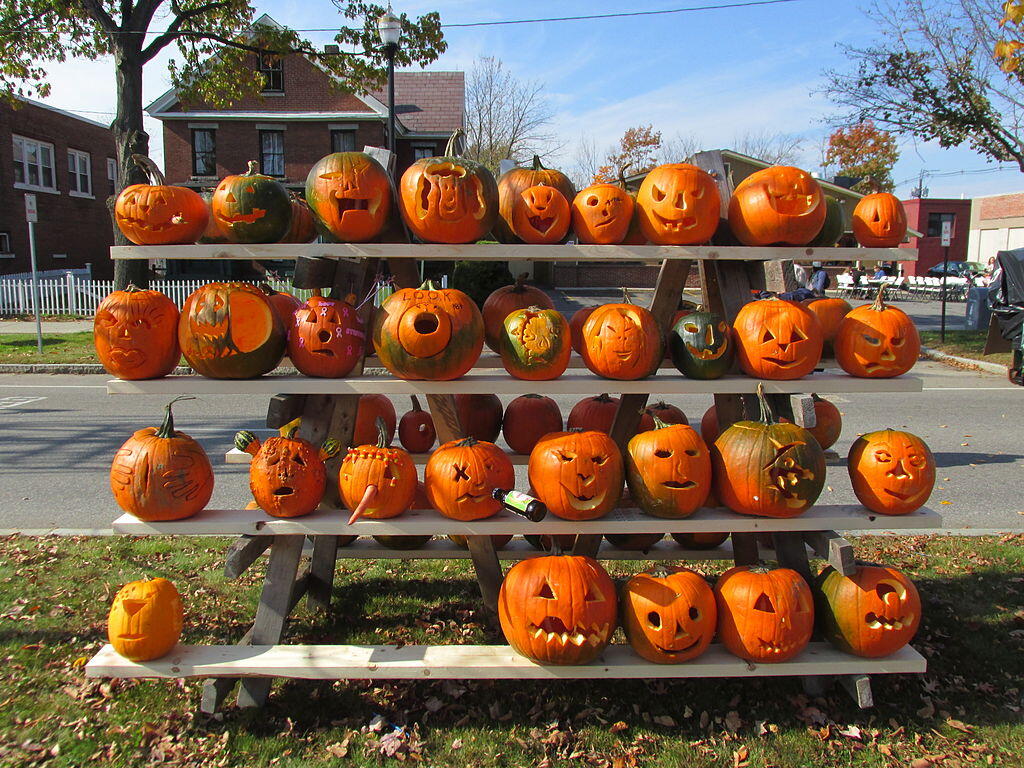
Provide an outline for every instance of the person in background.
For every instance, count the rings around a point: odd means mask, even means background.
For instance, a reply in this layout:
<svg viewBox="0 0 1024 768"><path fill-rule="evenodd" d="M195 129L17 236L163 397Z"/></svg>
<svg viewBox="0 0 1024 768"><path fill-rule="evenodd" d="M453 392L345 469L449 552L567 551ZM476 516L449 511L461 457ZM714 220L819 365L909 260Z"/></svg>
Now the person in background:
<svg viewBox="0 0 1024 768"><path fill-rule="evenodd" d="M880 262L874 274L871 279L874 280L884 280L888 276L882 264Z"/></svg>
<svg viewBox="0 0 1024 768"><path fill-rule="evenodd" d="M810 288L809 276L806 268L797 262L794 262L793 267L797 288Z"/></svg>
<svg viewBox="0 0 1024 768"><path fill-rule="evenodd" d="M816 297L824 297L826 289L830 286L831 281L830 277L823 267L821 262L813 262L813 271L810 282L810 288Z"/></svg>

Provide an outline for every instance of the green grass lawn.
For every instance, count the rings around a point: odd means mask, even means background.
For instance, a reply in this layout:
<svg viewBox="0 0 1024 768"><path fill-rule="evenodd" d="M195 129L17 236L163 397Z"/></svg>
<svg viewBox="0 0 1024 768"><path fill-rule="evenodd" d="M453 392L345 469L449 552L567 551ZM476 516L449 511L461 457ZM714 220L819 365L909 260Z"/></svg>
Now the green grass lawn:
<svg viewBox="0 0 1024 768"><path fill-rule="evenodd" d="M963 768L969 765L1021 765L1024 752L1022 684L1024 674L1024 538L865 538L855 542L860 557L901 567L914 577L925 604L923 626L914 644L930 661L925 676L875 676L875 709L862 711L838 688L822 699L808 699L793 679L662 681L563 681L277 682L263 712L228 709L217 718L198 714L201 682L86 680L81 666L104 642L106 613L115 590L126 581L160 574L177 583L186 605L185 643L228 643L240 638L254 612L264 565L257 564L243 578L229 583L220 572L226 540L178 538L37 539L11 536L0 544L0 765L225 766L376 766L415 762L430 766L653 766L796 767L849 765ZM502 642L495 621L485 614L466 562L339 560L331 618L310 615L303 602L288 627L288 642L353 643L465 643ZM613 564L613 575L625 576L640 565ZM721 566L699 564L709 574Z"/></svg>
<svg viewBox="0 0 1024 768"><path fill-rule="evenodd" d="M37 353L37 339L35 333L21 334L0 334L0 363L98 363L93 343L93 333L89 331L62 333L43 333L43 354Z"/></svg>
<svg viewBox="0 0 1024 768"><path fill-rule="evenodd" d="M931 348L954 355L971 359L1008 365L1012 362L1012 352L983 355L987 331L947 330L945 343L941 341L939 331L927 330L920 332L922 345Z"/></svg>

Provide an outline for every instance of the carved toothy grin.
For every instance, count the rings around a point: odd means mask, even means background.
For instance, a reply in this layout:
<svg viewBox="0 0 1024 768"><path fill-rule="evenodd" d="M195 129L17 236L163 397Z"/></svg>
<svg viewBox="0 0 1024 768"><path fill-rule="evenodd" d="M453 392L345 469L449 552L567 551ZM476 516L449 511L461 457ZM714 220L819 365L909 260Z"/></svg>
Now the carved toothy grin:
<svg viewBox="0 0 1024 768"><path fill-rule="evenodd" d="M218 219L229 224L242 223L246 223L251 224L267 215L265 209L254 208L250 214L244 214L226 215L218 212Z"/></svg>
<svg viewBox="0 0 1024 768"><path fill-rule="evenodd" d="M785 643L779 644L759 638L760 648L763 653L768 653L777 655L789 652L796 648L798 644L796 643Z"/></svg>
<svg viewBox="0 0 1024 768"><path fill-rule="evenodd" d="M687 342L686 347L687 351L694 357L701 360L714 360L720 358L725 352L727 348L725 345L716 350L708 349L703 349L699 350Z"/></svg>
<svg viewBox="0 0 1024 768"><path fill-rule="evenodd" d="M865 617L865 622L871 629L896 630L900 630L907 626L911 626L915 617L913 614L897 618L888 618L884 616L880 616L870 611Z"/></svg>
<svg viewBox="0 0 1024 768"><path fill-rule="evenodd" d="M610 624L606 623L602 625L592 624L588 627L578 624L570 631L559 617L548 616L539 624L529 623L527 630L534 639L546 639L546 643L557 642L564 646L570 643L579 647L588 644L595 647L607 641L610 630Z"/></svg>
<svg viewBox="0 0 1024 768"><path fill-rule="evenodd" d="M120 222L128 226L151 232L161 232L169 229L174 226L184 223L184 217L179 213L173 215L168 221L159 223L151 223L145 220L127 216L118 216Z"/></svg>
<svg viewBox="0 0 1024 768"><path fill-rule="evenodd" d="M663 229L670 232L678 232L695 228L698 222L696 217L690 216L684 216L678 219L668 219L655 212L654 214Z"/></svg>

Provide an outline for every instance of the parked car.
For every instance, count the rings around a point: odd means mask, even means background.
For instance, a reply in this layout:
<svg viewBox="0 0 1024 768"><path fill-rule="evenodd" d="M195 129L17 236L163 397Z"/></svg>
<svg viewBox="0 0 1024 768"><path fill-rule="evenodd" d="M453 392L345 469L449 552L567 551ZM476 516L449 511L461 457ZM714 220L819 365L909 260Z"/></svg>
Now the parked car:
<svg viewBox="0 0 1024 768"><path fill-rule="evenodd" d="M948 264L948 272L949 276L953 276L964 277L977 275L984 272L984 265L975 262L959 261L950 261ZM944 263L938 263L927 270L926 275L930 277L943 277Z"/></svg>

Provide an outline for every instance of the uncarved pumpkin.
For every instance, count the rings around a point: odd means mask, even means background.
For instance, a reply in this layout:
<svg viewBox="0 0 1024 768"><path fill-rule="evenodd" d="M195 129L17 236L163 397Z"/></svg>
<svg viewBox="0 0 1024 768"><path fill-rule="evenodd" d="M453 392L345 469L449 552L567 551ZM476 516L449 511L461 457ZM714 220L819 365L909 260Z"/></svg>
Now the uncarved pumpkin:
<svg viewBox="0 0 1024 768"><path fill-rule="evenodd" d="M583 338L583 327L586 321L597 307L595 306L589 306L580 308L574 312L570 319L570 325L572 337L572 346L574 351L578 354L582 355Z"/></svg>
<svg viewBox="0 0 1024 768"><path fill-rule="evenodd" d="M513 399L505 409L502 424L502 433L506 442L515 454L529 455L536 444L543 436L549 433L562 431L563 423L560 410L556 402L550 397L534 394L526 394Z"/></svg>
<svg viewBox="0 0 1024 768"><path fill-rule="evenodd" d="M482 311L485 333L485 343L494 352L500 352L500 339L504 332L504 321L511 312L530 307L554 310L553 300L543 291L526 283L528 273L521 273L513 285L504 286L493 291L484 302Z"/></svg>
<svg viewBox="0 0 1024 768"><path fill-rule="evenodd" d="M479 441L493 443L501 432L503 413L503 407L497 395L489 394L467 394L461 393L454 396L456 409L464 435L473 437Z"/></svg>
<svg viewBox="0 0 1024 768"><path fill-rule="evenodd" d="M822 327L824 342L831 348L840 324L847 314L852 310L852 306L845 300L837 297L833 298L814 298L806 300L802 303L816 315Z"/></svg>
<svg viewBox="0 0 1024 768"><path fill-rule="evenodd" d="M376 442L379 428L378 419L383 420L386 444L390 444L394 437L397 419L396 411L389 397L379 394L364 394L359 397L355 425L353 433L353 445L371 444Z"/></svg>

